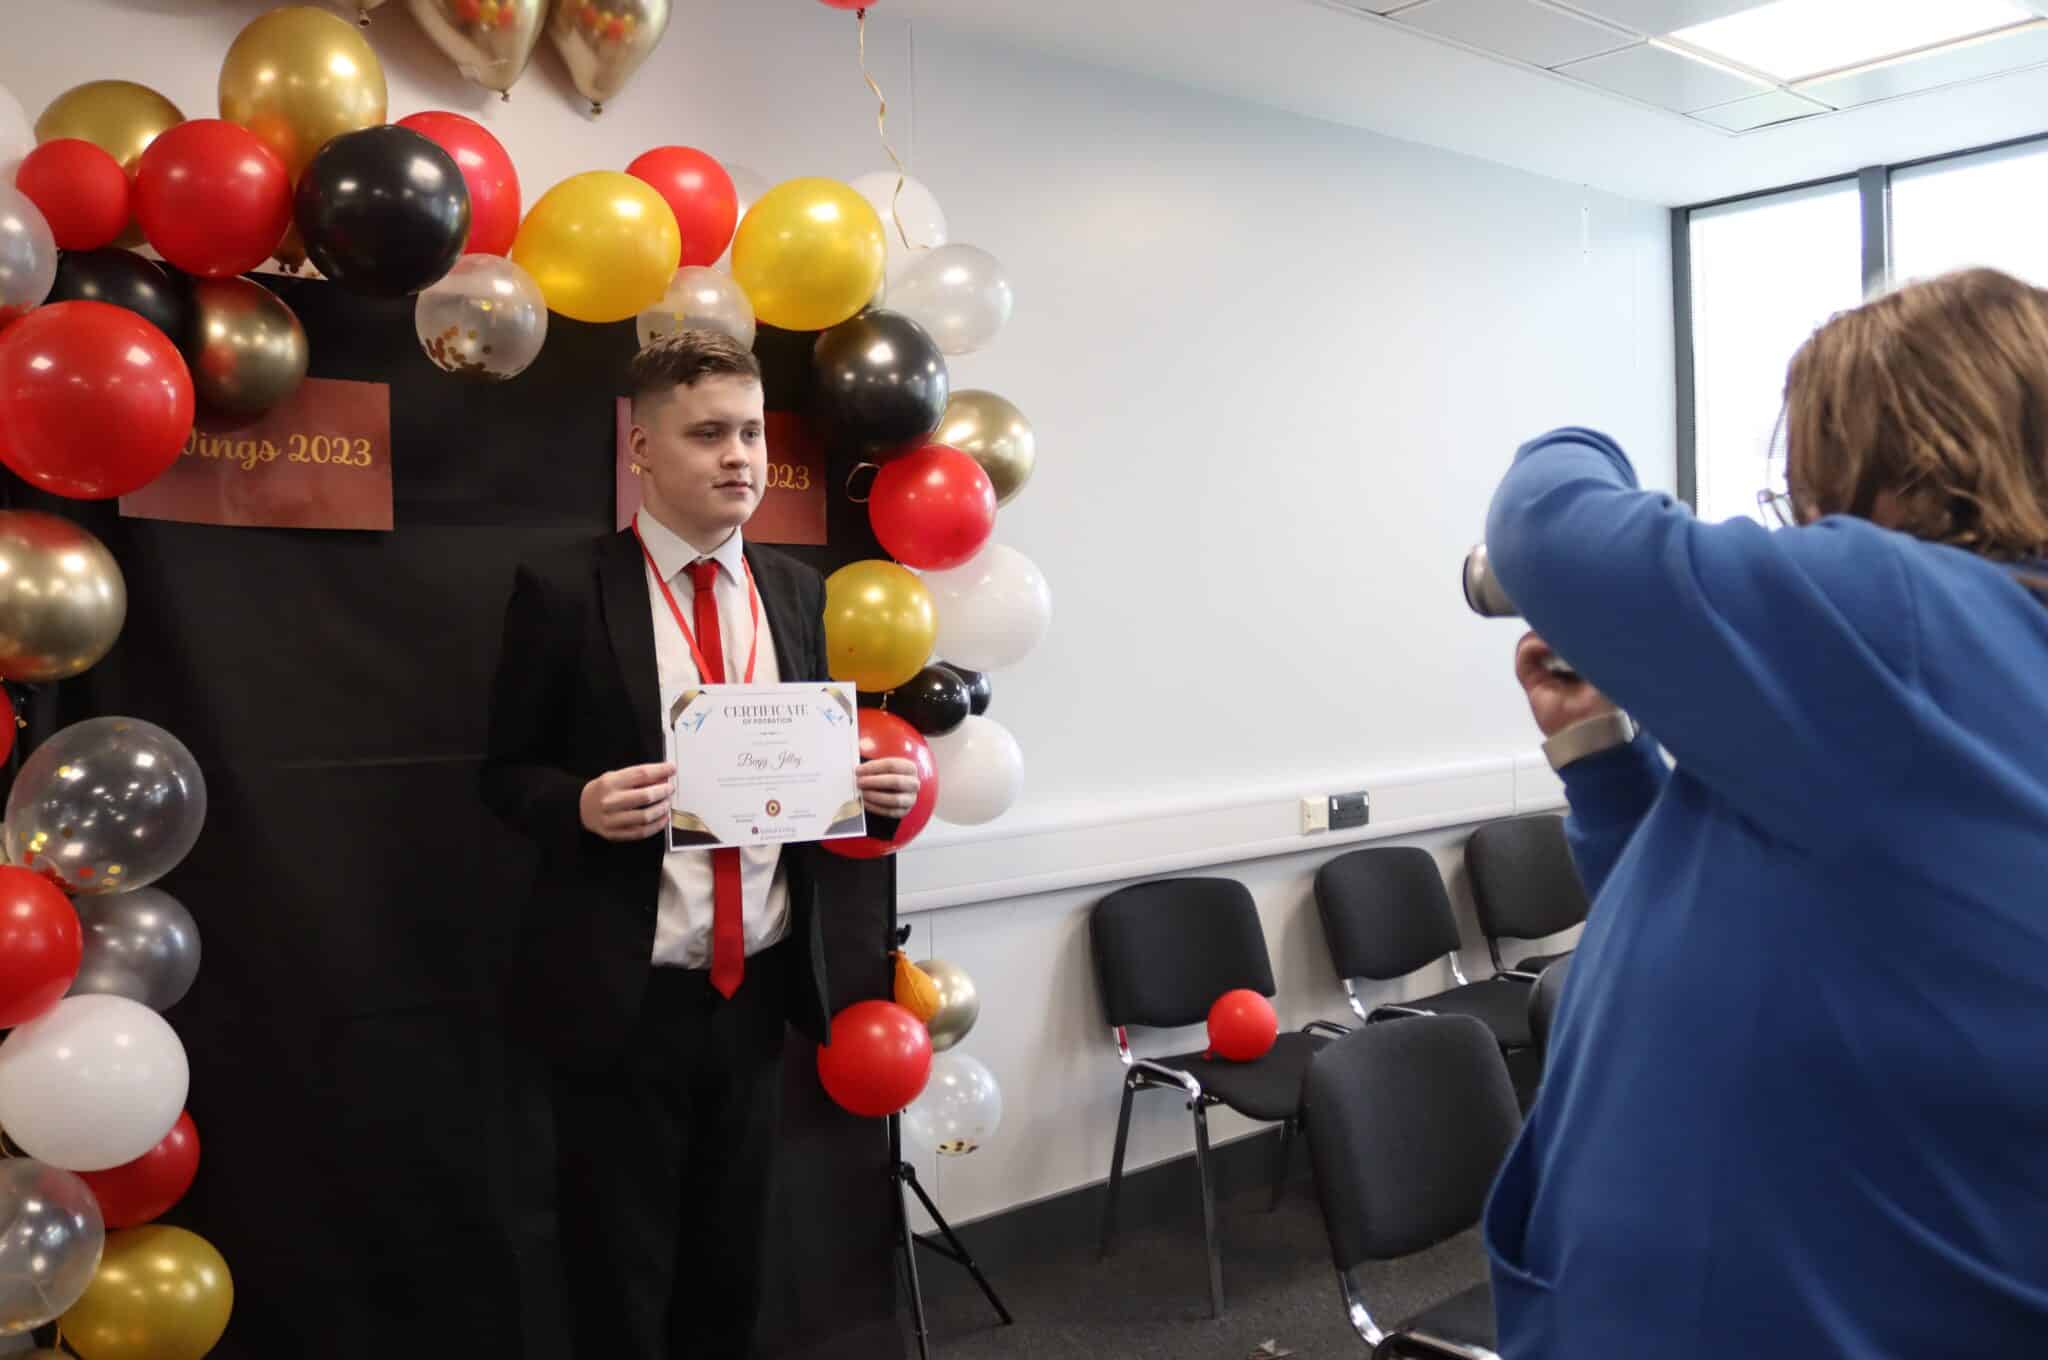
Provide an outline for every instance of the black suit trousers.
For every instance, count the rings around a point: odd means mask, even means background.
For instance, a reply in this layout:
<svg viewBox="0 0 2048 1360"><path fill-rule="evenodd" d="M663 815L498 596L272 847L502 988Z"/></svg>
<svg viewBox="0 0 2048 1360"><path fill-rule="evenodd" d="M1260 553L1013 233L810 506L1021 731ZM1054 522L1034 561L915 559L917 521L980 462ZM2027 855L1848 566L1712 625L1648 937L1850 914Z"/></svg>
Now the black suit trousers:
<svg viewBox="0 0 2048 1360"><path fill-rule="evenodd" d="M717 995L703 971L653 967L638 1018L622 1053L603 1069L558 1072L554 1089L558 1150L558 1209L578 1360L689 1360L748 1356L759 1304L775 1150L790 969L800 961L800 950L787 941L748 959L742 985L730 1000Z"/></svg>

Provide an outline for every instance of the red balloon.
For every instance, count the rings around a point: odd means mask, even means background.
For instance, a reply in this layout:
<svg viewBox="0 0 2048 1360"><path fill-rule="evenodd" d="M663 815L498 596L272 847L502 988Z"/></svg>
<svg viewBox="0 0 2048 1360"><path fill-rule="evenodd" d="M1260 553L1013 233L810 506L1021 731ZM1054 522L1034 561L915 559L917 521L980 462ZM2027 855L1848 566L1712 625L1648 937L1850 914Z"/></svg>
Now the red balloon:
<svg viewBox="0 0 2048 1360"><path fill-rule="evenodd" d="M20 867L0 865L0 1027L19 1026L49 1010L64 996L77 976L82 954L82 934L75 908L63 892L35 872Z"/></svg>
<svg viewBox="0 0 2048 1360"><path fill-rule="evenodd" d="M900 563L919 569L947 569L965 564L988 543L995 525L997 498L989 475L971 456L946 445L926 445L883 465L873 481L869 503L870 523L881 546Z"/></svg>
<svg viewBox="0 0 2048 1360"><path fill-rule="evenodd" d="M134 312L98 301L67 301L38 307L0 333L0 461L22 478L51 493L82 500L121 496L148 484L179 458L194 424L194 390L185 361L163 332Z"/></svg>
<svg viewBox="0 0 2048 1360"><path fill-rule="evenodd" d="M856 11L871 7L870 0L820 0L828 7L845 11Z"/></svg>
<svg viewBox="0 0 2048 1360"><path fill-rule="evenodd" d="M650 185L670 204L680 229L682 245L679 266L709 266L719 259L733 238L738 218L738 198L732 179L720 162L702 151L680 146L665 146L643 153L630 164L626 172Z"/></svg>
<svg viewBox="0 0 2048 1360"><path fill-rule="evenodd" d="M16 174L16 187L36 205L48 222L58 247L67 250L94 250L108 245L126 228L131 214L131 184L119 161L96 144L80 139L62 138L39 145L22 160Z"/></svg>
<svg viewBox="0 0 2048 1360"><path fill-rule="evenodd" d="M1223 994L1212 1006L1208 1018L1210 1050L1214 1056L1234 1061L1253 1061L1267 1055L1276 1041L1278 1024L1275 1010L1265 997L1252 990L1238 989Z"/></svg>
<svg viewBox="0 0 2048 1360"><path fill-rule="evenodd" d="M436 143L454 159L461 172L471 202L471 225L465 253L504 255L510 250L520 224L521 192L516 170L502 143L479 123L455 112L428 111L400 119L397 125L412 130Z"/></svg>
<svg viewBox="0 0 2048 1360"><path fill-rule="evenodd" d="M132 1162L103 1171L78 1173L97 1198L106 1227L111 1230L139 1226L158 1218L180 1201L196 1177L200 1156L199 1138L189 1113L181 1113L175 1125L159 1144Z"/></svg>
<svg viewBox="0 0 2048 1360"><path fill-rule="evenodd" d="M18 724L17 711L11 697L4 689L0 689L0 762L5 762L10 757L17 739Z"/></svg>
<svg viewBox="0 0 2048 1360"><path fill-rule="evenodd" d="M849 1112L863 1117L880 1118L900 1112L919 1096L928 1080L932 1055L929 1031L910 1011L891 1001L867 1000L846 1007L831 1021L830 1042L818 1049L818 1069L821 1082L832 1099Z"/></svg>
<svg viewBox="0 0 2048 1360"><path fill-rule="evenodd" d="M159 135L142 155L135 185L135 213L146 238L169 262L188 272L208 277L227 277L251 270L273 254L292 222L292 184L285 163L247 128L218 119L197 119L181 123Z"/></svg>
<svg viewBox="0 0 2048 1360"><path fill-rule="evenodd" d="M886 840L869 836L823 841L823 847L828 851L850 859L875 859L891 853L910 843L928 824L935 808L938 784L934 760L925 738L907 722L893 714L875 709L860 709L858 717L861 759L865 761L892 757L910 759L917 767L921 785L914 806L900 821L895 834Z"/></svg>

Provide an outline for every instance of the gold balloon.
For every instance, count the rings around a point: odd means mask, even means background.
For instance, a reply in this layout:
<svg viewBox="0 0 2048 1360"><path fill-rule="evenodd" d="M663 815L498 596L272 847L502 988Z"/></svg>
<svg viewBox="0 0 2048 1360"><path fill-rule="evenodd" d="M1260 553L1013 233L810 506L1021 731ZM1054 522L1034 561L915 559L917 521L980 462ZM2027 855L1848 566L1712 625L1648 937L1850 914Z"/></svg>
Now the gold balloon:
<svg viewBox="0 0 2048 1360"><path fill-rule="evenodd" d="M1000 506L1007 503L1021 491L1035 470L1035 432L1018 407L994 393L974 388L953 391L946 413L931 442L956 448L972 456L990 477Z"/></svg>
<svg viewBox="0 0 2048 1360"><path fill-rule="evenodd" d="M591 102L593 115L602 113L605 102L616 97L664 35L670 16L670 0L554 0L549 37L568 69L575 88Z"/></svg>
<svg viewBox="0 0 2048 1360"><path fill-rule="evenodd" d="M893 562L871 558L849 564L832 573L826 583L825 625L830 675L836 680L853 682L859 690L886 692L910 681L930 658L935 638L936 618L928 588L913 572Z"/></svg>
<svg viewBox="0 0 2048 1360"><path fill-rule="evenodd" d="M35 133L38 143L67 138L83 139L95 144L119 161L132 179L143 153L158 134L184 121L184 115L171 101L146 86L123 80L99 80L76 86L55 98L36 120Z"/></svg>
<svg viewBox="0 0 2048 1360"><path fill-rule="evenodd" d="M546 25L548 0L496 0L484 5L475 0L408 0L413 15L427 35L455 65L462 76L509 99L509 90L525 71Z"/></svg>
<svg viewBox="0 0 2048 1360"><path fill-rule="evenodd" d="M125 619L127 600L124 577L112 554L96 538L66 518L32 511L0 511L0 678L31 683L45 683L77 676L99 661L116 642Z"/></svg>
<svg viewBox="0 0 2048 1360"><path fill-rule="evenodd" d="M233 1280L224 1259L208 1241L181 1228L153 1225L109 1233L98 1271L82 1297L61 1318L62 1339L85 1360L200 1360L219 1342L227 1326L233 1303Z"/></svg>
<svg viewBox="0 0 2048 1360"><path fill-rule="evenodd" d="M881 220L867 200L843 183L819 177L787 181L764 194L739 224L732 247L731 273L751 300L759 320L786 330L817 331L836 326L852 317L874 297L882 282L888 252Z"/></svg>
<svg viewBox="0 0 2048 1360"><path fill-rule="evenodd" d="M228 416L257 416L291 396L305 376L309 358L307 337L297 317L279 296L245 278L195 279L192 284L193 328L187 356L197 399L205 413Z"/></svg>
<svg viewBox="0 0 2048 1360"><path fill-rule="evenodd" d="M294 181L326 141L342 134L386 122L387 86L381 63L358 28L326 10L301 5L276 9L247 24L230 48L220 71L218 90L221 117L247 128L281 157Z"/></svg>
<svg viewBox="0 0 2048 1360"><path fill-rule="evenodd" d="M618 171L592 171L573 176L550 189L530 210L520 227L509 257L536 281L551 310L581 321L603 323L628 320L661 301L681 259L681 235L673 211L659 193L641 179Z"/></svg>
<svg viewBox="0 0 2048 1360"><path fill-rule="evenodd" d="M938 991L939 1003L937 1012L927 1023L934 1053L950 1049L964 1039L977 1021L979 1013L978 991L971 977L959 966L942 959L932 958L915 965L929 976Z"/></svg>

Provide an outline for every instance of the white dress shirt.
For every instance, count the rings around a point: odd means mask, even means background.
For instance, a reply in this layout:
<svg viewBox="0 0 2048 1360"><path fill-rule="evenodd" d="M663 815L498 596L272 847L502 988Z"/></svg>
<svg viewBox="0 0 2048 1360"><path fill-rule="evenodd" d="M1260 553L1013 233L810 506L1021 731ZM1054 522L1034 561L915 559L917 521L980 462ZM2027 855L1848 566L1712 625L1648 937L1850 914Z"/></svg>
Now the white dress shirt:
<svg viewBox="0 0 2048 1360"><path fill-rule="evenodd" d="M665 855L652 960L656 965L703 969L710 965L715 890L709 849L675 850ZM741 848L743 931L749 957L780 941L788 930L789 905L778 845ZM757 637L750 606L741 532L736 529L709 557L720 566L715 588L727 676L718 678L736 684L744 679L749 646ZM658 585L650 578L647 587L653 621L663 723L685 690L699 685L698 667ZM687 568L704 555L643 511L635 523L691 628L695 629L695 592ZM759 625L754 684L780 683L777 655L764 609Z"/></svg>

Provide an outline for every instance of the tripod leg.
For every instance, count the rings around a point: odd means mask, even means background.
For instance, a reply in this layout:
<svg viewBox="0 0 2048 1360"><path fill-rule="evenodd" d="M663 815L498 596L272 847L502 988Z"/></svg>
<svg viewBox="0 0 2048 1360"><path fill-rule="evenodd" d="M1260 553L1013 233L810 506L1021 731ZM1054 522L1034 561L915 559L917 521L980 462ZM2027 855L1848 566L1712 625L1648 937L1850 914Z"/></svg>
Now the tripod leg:
<svg viewBox="0 0 2048 1360"><path fill-rule="evenodd" d="M922 1186L913 1169L906 1163L899 1173L917 1197L955 1254L954 1259L966 1269L999 1316L1003 1325L1013 1325L1014 1319L963 1243Z"/></svg>
<svg viewBox="0 0 2048 1360"><path fill-rule="evenodd" d="M907 1163L899 1162L894 1177L897 1182L896 1211L899 1247L903 1254L920 1360L930 1360L929 1333L917 1260L915 1241L911 1230L902 1188L910 1169Z"/></svg>

